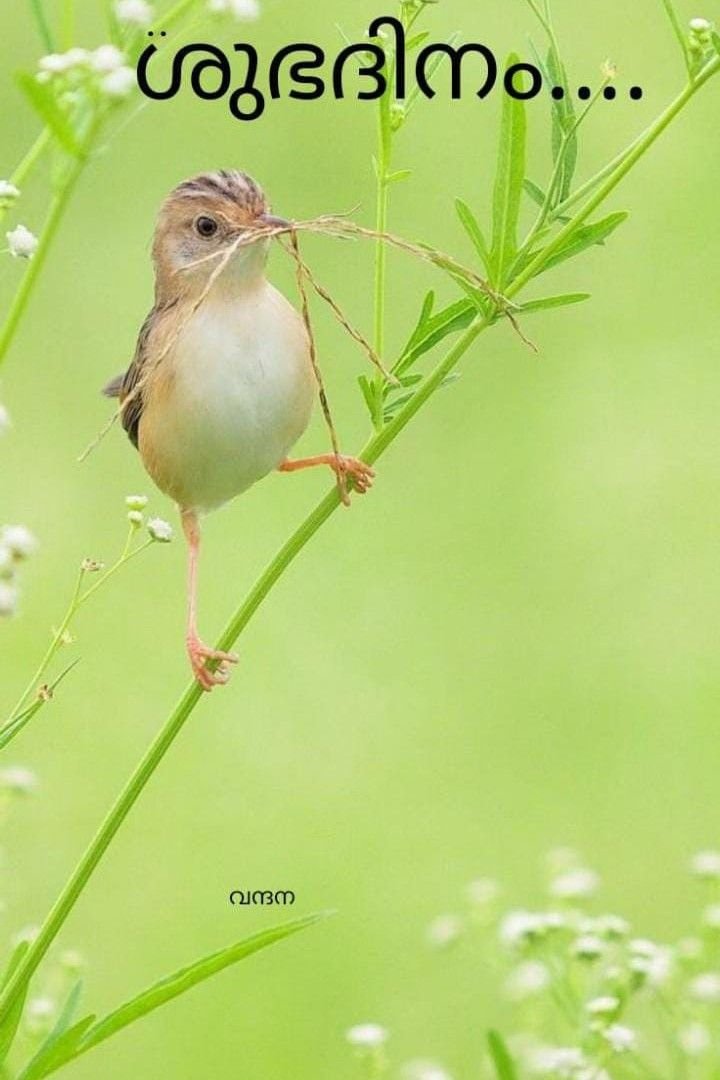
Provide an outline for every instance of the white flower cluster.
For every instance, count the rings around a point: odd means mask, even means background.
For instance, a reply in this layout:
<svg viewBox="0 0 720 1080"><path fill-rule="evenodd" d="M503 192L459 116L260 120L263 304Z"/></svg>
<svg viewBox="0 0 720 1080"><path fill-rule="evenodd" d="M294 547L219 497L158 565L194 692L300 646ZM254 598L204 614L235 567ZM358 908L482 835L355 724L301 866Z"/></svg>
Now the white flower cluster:
<svg viewBox="0 0 720 1080"><path fill-rule="evenodd" d="M208 0L208 11L215 14L228 14L240 21L253 21L259 18L261 9L258 0Z"/></svg>
<svg viewBox="0 0 720 1080"><path fill-rule="evenodd" d="M109 100L114 101L127 97L134 87L136 80L135 71L127 64L125 54L113 44L104 44L93 50L74 47L66 52L46 55L40 59L37 80L42 83L60 80L59 87L63 94L71 94L85 83L90 82Z"/></svg>
<svg viewBox="0 0 720 1080"><path fill-rule="evenodd" d="M127 517L133 529L140 529L145 523L144 511L148 504L148 498L143 495L128 495L125 500L128 509ZM155 517L148 520L146 526L151 540L160 543L170 543L174 536L172 527L166 520Z"/></svg>
<svg viewBox="0 0 720 1080"><path fill-rule="evenodd" d="M24 526L14 525L6 525L0 529L0 618L12 616L16 613L20 595L18 583L18 566L33 554L37 547L37 543L32 533Z"/></svg>

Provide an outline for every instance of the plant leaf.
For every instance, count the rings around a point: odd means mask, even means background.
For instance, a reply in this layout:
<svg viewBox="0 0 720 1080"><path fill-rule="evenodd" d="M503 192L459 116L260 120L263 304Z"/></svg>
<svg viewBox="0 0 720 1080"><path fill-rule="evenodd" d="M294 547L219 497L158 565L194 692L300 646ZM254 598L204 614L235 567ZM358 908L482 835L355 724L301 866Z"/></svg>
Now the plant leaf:
<svg viewBox="0 0 720 1080"><path fill-rule="evenodd" d="M450 305L438 313L426 322L423 333L418 338L409 350L405 352L394 368L394 374L400 375L413 365L417 359L449 335L467 327L477 315L477 305L473 301L462 299Z"/></svg>
<svg viewBox="0 0 720 1080"><path fill-rule="evenodd" d="M546 198L546 194L539 186L526 177L523 182L524 188L526 192L530 197L540 208L544 207Z"/></svg>
<svg viewBox="0 0 720 1080"><path fill-rule="evenodd" d="M529 301L521 306L517 314L530 314L538 311L567 306L580 303L590 298L590 294L586 293L572 293L537 299Z"/></svg>
<svg viewBox="0 0 720 1080"><path fill-rule="evenodd" d="M490 259L493 272L492 277L494 285L501 290L505 273L509 268L517 252L517 229L525 169L526 117L524 102L505 93L503 100L498 161L493 200L493 237ZM506 68L519 62L517 55L511 53L506 63Z"/></svg>
<svg viewBox="0 0 720 1080"><path fill-rule="evenodd" d="M215 974L249 956L326 918L328 913L320 913L297 919L255 934L232 945L219 950L166 977L96 1022L85 1032L72 1056L79 1056L174 998L178 997Z"/></svg>
<svg viewBox="0 0 720 1080"><path fill-rule="evenodd" d="M456 198L455 203L456 210L461 223L466 231L478 254L488 275L492 272L489 250L481 227L469 206L462 199Z"/></svg>
<svg viewBox="0 0 720 1080"><path fill-rule="evenodd" d="M71 1027L71 1023L77 1009L82 990L82 982L78 981L71 991L54 1027L38 1051L16 1080L40 1080L67 1062L76 1054L78 1045L85 1032L95 1020L94 1015L88 1016Z"/></svg>
<svg viewBox="0 0 720 1080"><path fill-rule="evenodd" d="M23 1011L28 987L27 983L0 1025L0 1065L5 1062L14 1041ZM28 941L22 941L12 953L2 979L2 987L5 987L21 961L29 946Z"/></svg>
<svg viewBox="0 0 720 1080"><path fill-rule="evenodd" d="M513 1061L505 1043L498 1031L490 1030L487 1036L490 1054L493 1062L498 1080L517 1080L517 1075Z"/></svg>
<svg viewBox="0 0 720 1080"><path fill-rule="evenodd" d="M50 84L38 83L34 75L24 72L20 72L15 76L19 86L35 110L41 118L50 128L57 140L65 150L73 156L79 158L85 155L77 139L70 121L56 101Z"/></svg>
<svg viewBox="0 0 720 1080"><path fill-rule="evenodd" d="M572 232L561 248L552 253L548 260L541 265L537 273L543 272L567 260L575 257L588 248L594 245L601 245L629 216L627 212L615 212L597 222L580 227Z"/></svg>
<svg viewBox="0 0 720 1080"><path fill-rule="evenodd" d="M577 164L578 156L578 138L575 130L576 115L570 92L565 68L554 44L552 44L547 57L547 70L552 86L562 86L565 92L563 97L558 100L551 98L553 111L553 133L552 138L553 160L556 161L562 149L565 136L569 134L563 153L563 161L560 181L557 187L557 195L554 201L555 206L568 196Z"/></svg>

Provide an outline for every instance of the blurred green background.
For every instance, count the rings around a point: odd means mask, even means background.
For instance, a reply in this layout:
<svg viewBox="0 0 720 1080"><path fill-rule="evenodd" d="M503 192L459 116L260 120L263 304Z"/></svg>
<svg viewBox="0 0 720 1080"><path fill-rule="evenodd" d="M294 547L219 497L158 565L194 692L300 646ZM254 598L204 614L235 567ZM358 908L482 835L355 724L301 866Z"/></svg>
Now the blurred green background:
<svg viewBox="0 0 720 1080"><path fill-rule="evenodd" d="M87 1004L103 1011L164 972L273 921L273 912L228 907L230 888L293 888L296 913L337 908L335 919L215 979L65 1070L72 1079L144 1077L333 1080L358 1074L342 1036L349 1024L375 1019L391 1029L394 1055L439 1057L460 1077L476 1076L486 1026L503 1018L494 980L470 945L440 956L423 944L428 920L459 905L465 883L481 874L500 878L514 903L537 902L539 856L555 844L576 845L604 877L603 905L628 915L641 932L668 939L684 926L686 857L719 838L718 510L720 503L718 256L718 87L712 83L633 174L608 207L633 213L609 245L545 279L542 289L592 291L587 305L534 318L526 327L542 350L536 357L504 326L484 336L461 365L462 380L431 402L382 461L373 495L333 518L297 561L248 629L232 686L203 701L69 919L61 943L88 956ZM149 484L133 449L116 429L83 466L75 458L109 416L98 387L127 364L152 294L149 241L159 200L180 179L209 167L242 167L265 184L277 213L304 217L361 205L357 219L372 223L374 114L371 103L278 101L252 125L234 122L223 103L201 103L186 92L172 102L150 103L109 142L83 178L0 383L15 426L0 445L0 518L32 527L42 547L24 570L22 614L0 626L1 704L9 709L62 613L81 557L111 558L124 539L124 495L152 493L152 510L174 521L174 509ZM185 552L180 541L139 560L82 615L73 652L83 660L53 704L7 754L40 776L39 795L14 810L5 831L3 935L42 918L105 811L188 680L183 642ZM451 203L460 194L487 220L500 97L451 103L440 95L419 107L398 141L397 165L414 169L413 180L393 191L392 230L472 258ZM592 6L555 0L556 20L574 83L593 81L607 56L620 66L620 86L643 85L644 101L599 104L585 133L587 175L655 115L682 83L681 61L658 0ZM272 477L206 522L200 624L207 638L217 633L279 543L328 486L327 476ZM266 53L298 38L336 47L338 22L356 40L371 16L390 9L369 0L320 0L310 6L267 0L257 25L204 24L205 35L225 45L249 35ZM540 36L522 0L441 0L426 20L436 40L456 29L502 53ZM11 76L40 53L30 14L18 3L3 26L1 173L7 175L38 129ZM371 326L372 247L312 237L303 244L309 261L358 325ZM366 363L322 310L316 312L322 356L344 448L361 446L368 423L355 379ZM454 296L438 272L391 253L389 339L399 348L428 286ZM547 104L532 103L531 177L547 174ZM47 190L39 177L27 189L16 217L37 230ZM103 41L101 5L80 4L79 45ZM0 259L0 290L7 301L23 267ZM292 268L277 251L271 276L293 296ZM718 16L717 2L681 6L684 16ZM310 453L325 446L319 419L301 445Z"/></svg>

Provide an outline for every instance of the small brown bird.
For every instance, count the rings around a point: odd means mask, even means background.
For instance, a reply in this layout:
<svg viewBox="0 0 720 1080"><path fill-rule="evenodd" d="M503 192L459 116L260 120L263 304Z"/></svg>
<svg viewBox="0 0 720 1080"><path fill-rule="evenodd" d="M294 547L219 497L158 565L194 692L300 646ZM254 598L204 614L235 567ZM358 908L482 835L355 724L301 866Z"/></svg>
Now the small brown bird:
<svg viewBox="0 0 720 1080"><path fill-rule="evenodd" d="M275 469L288 472L323 464L350 477L359 494L368 490L374 474L369 466L354 458L330 454L290 461L287 454L309 424L315 387L307 333L300 315L264 276L270 240L261 231L292 226L271 214L262 189L247 175L236 170L200 174L176 187L162 205L156 226L152 251L155 270L155 304L141 328L133 361L125 374L112 381L103 392L120 400L123 426L156 485L177 502L189 548L187 650L194 675L205 691L227 681L235 655L214 650L200 641L196 620L197 573L200 539L199 515L223 505ZM257 242L238 243L259 230Z"/></svg>

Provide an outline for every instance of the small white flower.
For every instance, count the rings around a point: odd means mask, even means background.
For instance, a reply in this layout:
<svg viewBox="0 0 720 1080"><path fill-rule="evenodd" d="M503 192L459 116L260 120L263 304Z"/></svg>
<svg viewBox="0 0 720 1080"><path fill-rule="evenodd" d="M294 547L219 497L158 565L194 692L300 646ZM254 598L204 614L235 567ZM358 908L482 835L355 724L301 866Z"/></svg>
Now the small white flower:
<svg viewBox="0 0 720 1080"><path fill-rule="evenodd" d="M452 1080L450 1074L440 1065L436 1063L428 1061L413 1061L406 1064L401 1071L401 1076L402 1080Z"/></svg>
<svg viewBox="0 0 720 1080"><path fill-rule="evenodd" d="M546 1075L553 1074L560 1077L576 1077L588 1064L587 1059L581 1049L572 1047L538 1047L531 1055L529 1063L531 1070L537 1074Z"/></svg>
<svg viewBox="0 0 720 1080"><path fill-rule="evenodd" d="M429 944L436 948L445 948L457 941L464 929L462 921L457 915L448 914L439 916L432 921L427 928L426 937Z"/></svg>
<svg viewBox="0 0 720 1080"><path fill-rule="evenodd" d="M693 856L690 864L691 872L697 877L708 880L716 880L720 879L720 851L706 850L698 853Z"/></svg>
<svg viewBox="0 0 720 1080"><path fill-rule="evenodd" d="M60 955L59 960L62 967L66 970L75 974L81 972L85 967L85 961L81 953L75 950L65 950Z"/></svg>
<svg viewBox="0 0 720 1080"><path fill-rule="evenodd" d="M370 1050L378 1048L385 1044L388 1038L388 1033L386 1029L380 1025L373 1023L366 1023L353 1026L346 1031L346 1041L357 1048Z"/></svg>
<svg viewBox="0 0 720 1080"><path fill-rule="evenodd" d="M630 1028L624 1025L618 1024L613 1024L604 1030L603 1036L606 1040L614 1052L619 1054L629 1052L635 1049L637 1042L637 1038L635 1032Z"/></svg>
<svg viewBox="0 0 720 1080"><path fill-rule="evenodd" d="M6 180L0 180L0 199L17 199L20 195L19 189L12 183Z"/></svg>
<svg viewBox="0 0 720 1080"><path fill-rule="evenodd" d="M636 974L641 976L650 986L658 987L664 984L670 976L672 971L672 951L667 947L658 945L646 939L634 939L629 943L630 959L630 969Z"/></svg>
<svg viewBox="0 0 720 1080"><path fill-rule="evenodd" d="M709 928L715 930L720 930L720 903L716 903L706 907L703 913L702 919L704 924Z"/></svg>
<svg viewBox="0 0 720 1080"><path fill-rule="evenodd" d="M49 1026L55 1014L56 1008L55 1003L49 997L39 997L29 1000L26 1011L26 1018L28 1025L32 1030L37 1031Z"/></svg>
<svg viewBox="0 0 720 1080"><path fill-rule="evenodd" d="M521 1001L540 994L547 989L551 981L551 975L546 965L540 961L528 960L518 965L509 975L505 982L504 990L507 997L514 1001Z"/></svg>
<svg viewBox="0 0 720 1080"><path fill-rule="evenodd" d="M521 945L544 934L546 926L542 915L525 911L511 911L502 919L499 929L500 942L506 946L513 947Z"/></svg>
<svg viewBox="0 0 720 1080"><path fill-rule="evenodd" d="M153 8L146 0L116 0L115 7L115 13L119 21L128 25L142 27L150 26L154 16Z"/></svg>
<svg viewBox="0 0 720 1080"><path fill-rule="evenodd" d="M61 54L49 54L41 58L39 62L40 72L49 76L63 73L84 65L88 62L90 55L87 50L75 47Z"/></svg>
<svg viewBox="0 0 720 1080"><path fill-rule="evenodd" d="M688 985L688 991L691 996L702 1003L713 1004L720 1002L720 973L716 972L706 972L698 975L693 978Z"/></svg>
<svg viewBox="0 0 720 1080"><path fill-rule="evenodd" d="M129 510L141 511L146 508L149 499L143 495L129 495L125 497L125 502Z"/></svg>
<svg viewBox="0 0 720 1080"><path fill-rule="evenodd" d="M678 1039L681 1047L686 1054L691 1057L701 1056L710 1049L712 1042L710 1033L707 1027L703 1024L697 1021L686 1024L678 1033Z"/></svg>
<svg viewBox="0 0 720 1080"><path fill-rule="evenodd" d="M111 44L105 44L95 49L90 56L90 64L93 70L99 73L109 73L123 66L125 62L124 54L115 46Z"/></svg>
<svg viewBox="0 0 720 1080"><path fill-rule="evenodd" d="M11 943L14 948L23 943L33 944L40 932L40 927L36 925L28 925L16 932L11 939Z"/></svg>
<svg viewBox="0 0 720 1080"><path fill-rule="evenodd" d="M484 907L493 903L500 895L502 890L498 882L492 879L486 878L479 878L469 883L466 888L466 894L469 901L474 905Z"/></svg>
<svg viewBox="0 0 720 1080"><path fill-rule="evenodd" d="M135 72L132 68L123 66L111 71L102 78L100 82L101 89L108 97L119 99L126 97L130 94L136 84L136 76Z"/></svg>
<svg viewBox="0 0 720 1080"><path fill-rule="evenodd" d="M153 518L148 521L147 526L148 532L153 540L162 543L168 543L172 541L173 537L173 528L168 522L158 518Z"/></svg>
<svg viewBox="0 0 720 1080"><path fill-rule="evenodd" d="M30 794L36 790L38 782L36 775L29 769L19 766L12 766L0 770L0 787L15 794L24 795Z"/></svg>
<svg viewBox="0 0 720 1080"><path fill-rule="evenodd" d="M208 10L213 13L229 14L241 21L252 21L257 20L260 16L261 10L258 0L208 0Z"/></svg>
<svg viewBox="0 0 720 1080"><path fill-rule="evenodd" d="M144 522L144 515L138 510L130 510L127 515L127 518L130 524L136 529L142 526Z"/></svg>
<svg viewBox="0 0 720 1080"><path fill-rule="evenodd" d="M700 34L709 32L713 28L713 24L704 18L697 17L690 20L690 27L693 32Z"/></svg>
<svg viewBox="0 0 720 1080"><path fill-rule="evenodd" d="M606 1017L611 1016L616 1013L620 1006L620 1001L617 997L609 995L604 995L590 1000L586 1003L585 1008L590 1015L596 1017Z"/></svg>
<svg viewBox="0 0 720 1080"><path fill-rule="evenodd" d="M600 883L598 875L590 869L579 867L567 871L555 877L551 883L549 890L551 895L558 899L567 900L573 900L588 899L596 893Z"/></svg>
<svg viewBox="0 0 720 1080"><path fill-rule="evenodd" d="M6 237L10 254L14 257L31 258L35 253L39 245L38 238L25 226L19 223L14 230L6 232Z"/></svg>
<svg viewBox="0 0 720 1080"><path fill-rule="evenodd" d="M0 580L0 617L9 617L15 614L19 598L19 594L17 588L10 583Z"/></svg>
<svg viewBox="0 0 720 1080"><path fill-rule="evenodd" d="M37 541L33 534L24 526L14 526L6 525L0 531L0 543L9 550L17 560L25 559L32 555L37 549Z"/></svg>
<svg viewBox="0 0 720 1080"><path fill-rule="evenodd" d="M572 943L571 950L574 956L583 960L594 960L599 958L604 952L605 946L602 940L594 935L586 934L580 936Z"/></svg>
<svg viewBox="0 0 720 1080"><path fill-rule="evenodd" d="M6 408L0 403L0 434L5 433L11 425L10 415Z"/></svg>

